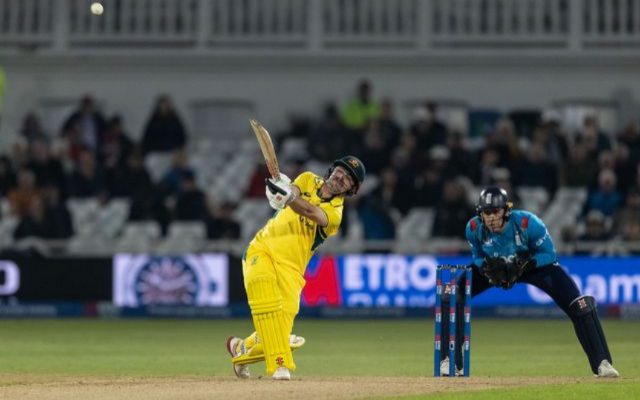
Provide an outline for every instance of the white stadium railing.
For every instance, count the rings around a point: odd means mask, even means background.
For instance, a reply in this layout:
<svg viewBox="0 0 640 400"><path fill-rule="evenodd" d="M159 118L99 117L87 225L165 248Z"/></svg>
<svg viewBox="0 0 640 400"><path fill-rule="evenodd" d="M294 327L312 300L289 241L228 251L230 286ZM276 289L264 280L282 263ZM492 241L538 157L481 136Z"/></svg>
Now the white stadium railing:
<svg viewBox="0 0 640 400"><path fill-rule="evenodd" d="M4 45L21 45L44 46L51 45L51 41L53 29L53 0L2 0L0 3L0 43Z"/></svg>
<svg viewBox="0 0 640 400"><path fill-rule="evenodd" d="M254 47L328 53L342 49L374 50L383 48L416 53L445 49L460 51L466 47L506 50L515 48L540 49L562 49L579 52L595 48L605 48L622 52L640 44L640 0L293 0L101 0L104 11L101 15L92 15L90 6L95 0L1 0L0 5L0 51L9 48L44 49L63 52L92 46L121 49L139 46L187 49L197 53L231 50L250 53Z"/></svg>

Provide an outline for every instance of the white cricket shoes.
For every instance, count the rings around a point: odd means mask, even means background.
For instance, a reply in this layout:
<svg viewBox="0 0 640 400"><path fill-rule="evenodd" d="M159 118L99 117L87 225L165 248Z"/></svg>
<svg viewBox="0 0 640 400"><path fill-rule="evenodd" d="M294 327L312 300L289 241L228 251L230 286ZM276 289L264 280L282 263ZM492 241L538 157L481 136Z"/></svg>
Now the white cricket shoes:
<svg viewBox="0 0 640 400"><path fill-rule="evenodd" d="M450 367L449 363L449 359L447 356L445 359L441 361L440 366L440 375L443 376L449 376L449 367ZM457 371L456 369L456 376L461 376L463 373L463 371L458 369Z"/></svg>
<svg viewBox="0 0 640 400"><path fill-rule="evenodd" d="M245 348L243 339L238 337L231 336L227 339L226 346L228 352L231 356L233 358L246 354L248 349ZM248 364L238 365L240 364L233 364L233 369L236 376L242 379L247 379L251 376ZM273 379L278 380L291 380L291 375L289 369L280 366L272 376ZM289 340L292 351L298 349L304 345L306 341L304 337L291 334Z"/></svg>
<svg viewBox="0 0 640 400"><path fill-rule="evenodd" d="M296 350L304 345L306 341L304 337L298 336L294 334L290 334L290 346L292 350Z"/></svg>
<svg viewBox="0 0 640 400"><path fill-rule="evenodd" d="M289 369L285 367L281 366L282 367L278 367L272 376L272 379L277 380L291 380L291 375Z"/></svg>
<svg viewBox="0 0 640 400"><path fill-rule="evenodd" d="M236 337L231 336L227 340L226 346L229 353L233 358L237 357L244 354L244 350L243 339ZM246 379L250 378L250 374L249 365L243 365L233 364L233 369L236 376L241 379Z"/></svg>
<svg viewBox="0 0 640 400"><path fill-rule="evenodd" d="M599 377L608 378L612 378L619 377L620 375L618 371L611 365L609 361L605 359L600 364L598 368L598 372L596 376Z"/></svg>

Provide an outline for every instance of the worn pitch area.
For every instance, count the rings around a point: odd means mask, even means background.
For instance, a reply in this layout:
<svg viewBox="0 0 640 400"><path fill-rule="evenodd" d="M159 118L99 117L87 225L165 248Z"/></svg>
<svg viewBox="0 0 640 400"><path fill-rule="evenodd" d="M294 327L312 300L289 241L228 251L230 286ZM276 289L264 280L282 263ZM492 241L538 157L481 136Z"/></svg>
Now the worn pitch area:
<svg viewBox="0 0 640 400"><path fill-rule="evenodd" d="M146 399L230 399L234 398L249 399L366 399L460 391L477 391L500 388L511 388L532 385L563 384L579 384L584 381L592 382L594 378L544 377L478 377L450 379L446 378L374 377L305 377L286 382L276 382L269 379L251 379L243 382L234 377L188 378L81 378L17 375L0 375L0 399L125 399L129 400Z"/></svg>

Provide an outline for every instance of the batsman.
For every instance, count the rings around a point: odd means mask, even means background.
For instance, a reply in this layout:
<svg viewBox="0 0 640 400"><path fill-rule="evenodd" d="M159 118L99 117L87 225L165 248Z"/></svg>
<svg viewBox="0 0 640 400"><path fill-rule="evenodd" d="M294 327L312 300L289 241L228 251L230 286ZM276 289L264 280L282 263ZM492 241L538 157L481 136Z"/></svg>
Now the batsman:
<svg viewBox="0 0 640 400"><path fill-rule="evenodd" d="M522 210L514 210L505 190L498 187L488 187L481 192L476 208L477 215L468 222L466 229L466 237L470 245L473 258L472 271L472 297L476 296L492 287L500 287L506 290L521 282L535 286L549 295L571 320L577 337L587 357L593 374L598 377L618 377L619 373L612 365L612 359L597 312L595 299L591 296L581 295L575 283L558 262L553 242L544 224L535 214ZM456 335L459 339L463 336L464 320L457 318ZM440 364L442 375L449 375L449 361L446 357ZM456 371L461 368L462 361L461 350L456 348ZM458 288L465 288L465 275L458 279ZM463 296L463 290L457 289L457 297ZM458 298L458 305L463 302Z"/></svg>
<svg viewBox="0 0 640 400"><path fill-rule="evenodd" d="M249 364L264 360L266 365L266 374L277 380L290 380L292 371L296 368L291 349L299 348L305 340L292 334L294 320L299 310L301 292L305 284L304 274L307 264L317 248L329 237L337 233L342 219L344 197L356 194L365 177L365 167L359 159L353 156L346 156L335 161L324 178L309 172L302 173L293 182L284 174L266 180L266 195L272 208L276 210L275 214L255 236L243 255L243 267L244 283L252 316L255 332L245 338L231 337L227 340L227 350L231 354L234 372L238 378L250 378Z"/></svg>

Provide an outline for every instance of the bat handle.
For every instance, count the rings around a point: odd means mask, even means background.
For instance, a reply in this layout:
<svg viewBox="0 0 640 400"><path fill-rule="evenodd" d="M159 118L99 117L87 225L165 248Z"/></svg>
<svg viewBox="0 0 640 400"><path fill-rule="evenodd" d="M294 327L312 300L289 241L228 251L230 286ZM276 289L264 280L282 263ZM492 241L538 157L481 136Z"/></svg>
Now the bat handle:
<svg viewBox="0 0 640 400"><path fill-rule="evenodd" d="M275 184L269 179L266 179L265 182L270 192L274 194L278 193L282 195L286 195L287 193L281 188ZM280 180L279 179L279 176L278 178L276 181Z"/></svg>

